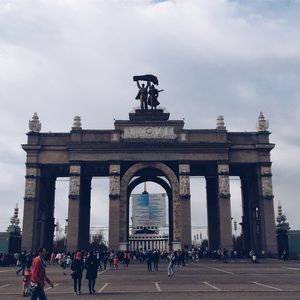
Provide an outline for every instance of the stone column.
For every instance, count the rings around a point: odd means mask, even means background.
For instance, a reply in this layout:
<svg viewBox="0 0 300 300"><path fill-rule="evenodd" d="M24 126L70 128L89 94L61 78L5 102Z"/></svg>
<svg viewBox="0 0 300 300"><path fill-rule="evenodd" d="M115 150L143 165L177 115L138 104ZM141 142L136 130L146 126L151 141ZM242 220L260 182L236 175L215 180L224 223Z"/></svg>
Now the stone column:
<svg viewBox="0 0 300 300"><path fill-rule="evenodd" d="M40 237L38 236L40 233L38 230L38 225L41 220L39 218L39 196L40 182L41 170L39 164L27 163L26 166L26 177L24 203L23 221L22 242L22 250L26 250L28 251L32 250L37 251L40 243Z"/></svg>
<svg viewBox="0 0 300 300"><path fill-rule="evenodd" d="M68 223L67 246L67 251L75 251L79 249L80 239L80 204L81 182L81 164L70 164L70 169L69 195L68 219Z"/></svg>
<svg viewBox="0 0 300 300"><path fill-rule="evenodd" d="M109 249L116 251L120 250L120 193L120 164L111 164L109 169L110 175L110 189L109 198ZM125 218L122 216L122 220ZM123 247L125 245L122 245L122 249Z"/></svg>
<svg viewBox="0 0 300 300"><path fill-rule="evenodd" d="M174 251L182 248L182 206L182 202L180 198L180 195L179 188L180 190L179 181L176 182L173 182L172 187L172 202L170 203L169 210L171 215L172 213L172 223L173 225L170 231L172 234L172 239L170 239L170 248Z"/></svg>
<svg viewBox="0 0 300 300"><path fill-rule="evenodd" d="M277 246L275 224L275 220L273 198L274 198L273 194L272 181L271 162L258 166L259 190L259 204L258 219L260 219L259 227L260 225L261 237L261 243L262 241L261 250L265 250L265 253L273 254L277 254L278 251Z"/></svg>
<svg viewBox="0 0 300 300"><path fill-rule="evenodd" d="M91 197L91 182L92 178L87 176L86 178L82 176L81 181L81 185L80 206L80 221L81 223L79 235L80 236L79 245L79 249L88 250L89 248L90 223L90 219Z"/></svg>
<svg viewBox="0 0 300 300"><path fill-rule="evenodd" d="M219 249L220 245L219 240L220 242L220 223L219 216L218 193L218 180L217 176L206 176L206 182L207 204L207 211L208 235L209 247L211 251Z"/></svg>
<svg viewBox="0 0 300 300"><path fill-rule="evenodd" d="M247 254L253 249L258 255L259 239L259 232L257 232L257 228L256 224L257 220L256 215L256 209L258 206L258 183L256 173L252 170L247 170L241 177L242 202L243 212L242 223L242 227L244 248Z"/></svg>
<svg viewBox="0 0 300 300"><path fill-rule="evenodd" d="M230 194L229 171L229 165L225 163L218 163L218 197L219 207L220 243L220 247L221 249L225 248L229 250L233 248L232 234L231 217Z"/></svg>
<svg viewBox="0 0 300 300"><path fill-rule="evenodd" d="M187 163L181 163L183 164L179 164L179 193L180 197L181 215L181 248L182 248L186 247L191 248L192 243L191 238L191 216L190 193L190 165Z"/></svg>
<svg viewBox="0 0 300 300"><path fill-rule="evenodd" d="M55 191L55 186L56 178L52 177L41 177L41 186L40 199L41 197L40 209L42 217L41 216L42 222L40 223L41 229L41 246L48 250L48 251L52 251L53 246L54 228L54 213Z"/></svg>

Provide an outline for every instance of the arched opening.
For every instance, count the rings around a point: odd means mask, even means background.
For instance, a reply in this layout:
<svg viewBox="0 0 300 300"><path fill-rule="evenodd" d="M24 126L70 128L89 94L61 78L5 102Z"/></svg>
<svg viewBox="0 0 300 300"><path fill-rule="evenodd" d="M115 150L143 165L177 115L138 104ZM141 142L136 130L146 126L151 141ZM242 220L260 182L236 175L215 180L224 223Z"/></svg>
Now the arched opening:
<svg viewBox="0 0 300 300"><path fill-rule="evenodd" d="M121 180L120 210L119 227L119 238L120 244L122 243L128 246L129 236L129 198L132 191L138 184L147 181L155 182L163 187L165 190L169 200L169 241L171 244L174 240L180 242L180 212L174 213L174 203L178 204L178 180L174 172L166 165L162 163L157 162L153 163L138 163L132 166L126 171Z"/></svg>
<svg viewBox="0 0 300 300"><path fill-rule="evenodd" d="M231 204L231 218L232 224L233 242L233 246L234 254L238 256L242 256L244 253L245 248L244 241L244 237L242 233L242 230L241 225L243 221L243 207L242 198L241 185L241 181L239 176L230 176L230 182Z"/></svg>
<svg viewBox="0 0 300 300"><path fill-rule="evenodd" d="M57 252L65 252L66 248L68 229L68 208L69 200L68 202L69 186L69 178L65 177L58 177L55 182L54 211L54 222L53 245L53 250Z"/></svg>
<svg viewBox="0 0 300 300"><path fill-rule="evenodd" d="M162 179L157 177L158 180L154 180L143 181L142 177L133 178L133 179L129 187L130 194L128 195L129 219L129 250L140 251L157 249L161 251L168 250L169 248L169 226L170 222L169 217L170 213L168 208L170 201L166 189L160 184L156 183L156 181L166 182Z"/></svg>
<svg viewBox="0 0 300 300"><path fill-rule="evenodd" d="M89 233L89 249L94 250L103 250L108 244L108 218L109 204L107 195L109 194L109 177L92 176L91 187L90 214Z"/></svg>
<svg viewBox="0 0 300 300"><path fill-rule="evenodd" d="M204 176L193 176L190 183L191 185L191 209L192 239L192 244L194 248L199 248L206 251L209 244L208 237L207 211L206 188L206 182Z"/></svg>

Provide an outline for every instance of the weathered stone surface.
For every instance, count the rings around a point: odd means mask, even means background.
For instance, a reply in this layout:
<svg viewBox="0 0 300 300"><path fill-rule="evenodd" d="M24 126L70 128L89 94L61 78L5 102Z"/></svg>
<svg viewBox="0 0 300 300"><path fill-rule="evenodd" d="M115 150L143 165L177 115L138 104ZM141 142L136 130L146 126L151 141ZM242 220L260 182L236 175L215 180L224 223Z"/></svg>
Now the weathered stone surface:
<svg viewBox="0 0 300 300"><path fill-rule="evenodd" d="M31 209L23 226L26 248L34 247L45 240L45 233L35 228L41 219L40 210L45 220L51 220L51 213L47 211L42 195L43 188L39 183L41 177L43 182L59 177L70 177L69 196L69 234L71 238L68 242L68 247L75 250L79 245L81 233L79 225L82 220L79 212L87 214L88 209L82 210L83 200L86 205L90 196L87 189L82 189L82 180L96 176L109 177L110 186L109 191L110 206L109 229L109 242L113 250L118 250L126 245L128 238L128 187L134 177L142 179L136 182L146 181L150 178L160 184L157 178L164 177L167 182L165 188L169 194L171 211L170 224L170 243L176 246L190 245L190 176L206 176L209 187L207 196L208 200L209 232L211 243L215 247L230 247L231 239L230 185L229 176L240 176L246 185L243 189L243 198L248 207L256 206L260 208L262 243L260 247L274 252L275 225L272 213L273 205L273 194L270 158L270 152L275 146L269 142L269 132L260 123L259 132L227 132L221 118L216 129L184 129L184 120L169 120L169 114L162 111L144 112L137 111L130 114L130 120L116 120L112 130L83 130L77 120L76 129L68 133L44 133L37 130L28 134L28 143L22 146L27 153L27 163L25 193L25 209ZM258 245L254 236L255 220L251 219L251 212L244 208L244 214L249 224L247 233L253 245ZM35 165L39 165L44 174L39 173ZM84 222L86 228L89 219L87 215ZM246 193L251 193L251 197L247 197ZM45 223L44 227L53 226Z"/></svg>

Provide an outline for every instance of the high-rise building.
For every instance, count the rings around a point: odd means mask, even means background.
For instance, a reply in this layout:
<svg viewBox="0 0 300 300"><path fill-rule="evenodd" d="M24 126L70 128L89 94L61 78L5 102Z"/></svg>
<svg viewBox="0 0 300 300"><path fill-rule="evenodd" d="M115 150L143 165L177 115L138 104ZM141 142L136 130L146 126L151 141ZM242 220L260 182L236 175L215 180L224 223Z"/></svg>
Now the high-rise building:
<svg viewBox="0 0 300 300"><path fill-rule="evenodd" d="M166 227L166 194L156 193L151 194L146 191L146 182L144 188L144 192L141 194L132 194L132 230L129 239L129 250L144 249L158 249L162 251L167 249L169 236L162 227Z"/></svg>
<svg viewBox="0 0 300 300"><path fill-rule="evenodd" d="M135 227L149 226L162 227L166 227L166 194L153 193L149 194L146 190L141 194L132 194L132 226Z"/></svg>

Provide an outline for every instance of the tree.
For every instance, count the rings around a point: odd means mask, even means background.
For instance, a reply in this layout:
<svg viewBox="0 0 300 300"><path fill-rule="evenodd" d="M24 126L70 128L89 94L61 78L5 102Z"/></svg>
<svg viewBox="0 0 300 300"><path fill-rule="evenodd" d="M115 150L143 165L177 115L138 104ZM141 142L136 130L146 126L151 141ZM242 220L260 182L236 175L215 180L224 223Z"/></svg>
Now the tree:
<svg viewBox="0 0 300 300"><path fill-rule="evenodd" d="M90 249L94 251L103 251L107 250L107 246L104 243L104 236L102 231L100 230L93 234L92 233L91 238Z"/></svg>

